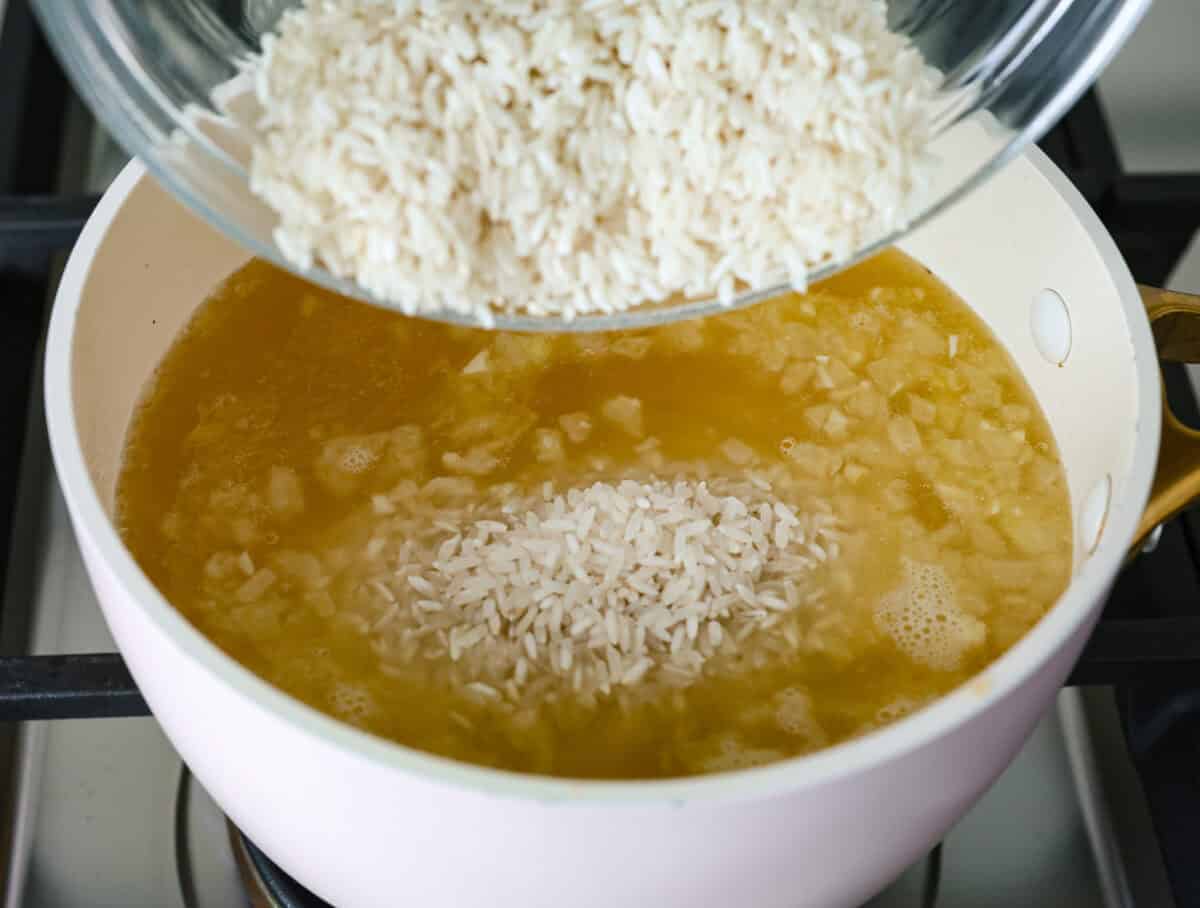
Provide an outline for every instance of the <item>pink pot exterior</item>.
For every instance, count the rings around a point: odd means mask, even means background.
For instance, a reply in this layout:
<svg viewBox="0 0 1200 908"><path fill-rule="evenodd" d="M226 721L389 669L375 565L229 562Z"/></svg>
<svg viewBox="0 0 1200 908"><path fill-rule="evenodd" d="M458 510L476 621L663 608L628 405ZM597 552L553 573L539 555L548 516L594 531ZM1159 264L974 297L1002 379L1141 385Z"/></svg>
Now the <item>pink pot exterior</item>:
<svg viewBox="0 0 1200 908"><path fill-rule="evenodd" d="M518 905L528 908L611 908L616 905L788 908L860 905L923 855L975 802L1011 761L1068 674L1093 625L1083 624L1039 673L945 736L876 768L824 785L745 802L653 805L541 803L459 789L359 760L302 732L233 690L188 659L130 598L77 522L84 558L110 627L158 720L193 772L234 821L257 845L313 892L338 905L383 908L401 903L427 907Z"/></svg>
<svg viewBox="0 0 1200 908"><path fill-rule="evenodd" d="M999 295L982 309L1039 393L1065 453L1075 509L1100 476L1115 489L1103 536L1093 554L1081 554L1072 586L1033 631L974 681L894 726L812 756L746 772L668 783L588 783L522 778L440 761L370 737L323 717L256 679L202 638L152 587L120 543L104 508L124 426L143 369L129 360L133 349L170 340L153 334L149 318L124 318L116 295L158 290L169 298L180 280L208 288L223 276L196 263L210 237L199 231L174 262L141 248L164 232L163 219L179 217L174 243L198 226L166 206L135 164L110 190L71 259L56 306L47 352L47 409L56 464L86 565L114 637L154 714L186 763L231 819L281 867L320 897L346 908L404 905L438 908L512 905L527 908L730 908L834 908L860 905L925 853L1001 774L1056 695L1095 623L1148 495L1158 440L1158 384L1151 338L1131 278L1093 215L1047 162L1036 156L995 179L1000 200L1022 203L1029 230L1012 236L1027 274L988 272L969 246L947 250L962 225L929 226L914 242L917 255L950 280ZM1075 330L1073 359L1064 370L1037 360L1022 313L1008 310L1008 298L1043 285L1053 275L1066 298L1089 301L1096 311ZM1001 205L983 196L957 218L982 223ZM1101 409L1080 398L1085 393L1106 401ZM1005 217L991 227L1002 240ZM127 260L142 254L150 270Z"/></svg>

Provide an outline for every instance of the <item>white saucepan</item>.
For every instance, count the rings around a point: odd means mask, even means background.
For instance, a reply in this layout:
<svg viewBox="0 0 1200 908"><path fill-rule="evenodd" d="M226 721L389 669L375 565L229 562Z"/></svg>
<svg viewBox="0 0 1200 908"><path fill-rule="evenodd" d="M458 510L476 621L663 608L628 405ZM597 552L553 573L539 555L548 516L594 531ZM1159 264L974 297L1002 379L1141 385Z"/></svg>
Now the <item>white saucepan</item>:
<svg viewBox="0 0 1200 908"><path fill-rule="evenodd" d="M1033 631L984 673L932 706L885 729L810 756L747 771L687 780L635 783L575 782L507 774L431 757L367 735L302 705L246 671L195 630L148 581L123 545L110 518L122 444L132 410L160 358L210 289L246 259L245 252L184 210L134 162L107 191L75 247L58 293L48 338L46 389L52 451L84 557L114 638L158 720L184 760L233 821L275 862L313 892L338 906L516 906L535 908L852 906L863 902L919 857L972 805L1012 759L1074 665L1131 543L1196 491L1187 456L1163 457L1168 474L1147 513L1161 438L1180 439L1174 419L1163 420L1157 356L1143 300L1111 240L1080 196L1041 154L1033 150L903 244L978 311L1014 356L1049 418L1066 464L1077 536L1075 574L1069 589ZM1189 300L1157 295L1159 309L1188 309Z"/></svg>

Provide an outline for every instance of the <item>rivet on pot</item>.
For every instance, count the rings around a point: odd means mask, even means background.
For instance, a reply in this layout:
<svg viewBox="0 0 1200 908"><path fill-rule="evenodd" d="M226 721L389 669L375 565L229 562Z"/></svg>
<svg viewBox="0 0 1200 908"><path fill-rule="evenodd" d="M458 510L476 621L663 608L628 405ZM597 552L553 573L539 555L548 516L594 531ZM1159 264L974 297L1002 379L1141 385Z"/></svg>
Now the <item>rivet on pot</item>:
<svg viewBox="0 0 1200 908"><path fill-rule="evenodd" d="M1163 533L1163 525L1158 523L1148 535L1141 549L1141 554L1148 554L1153 552L1158 546Z"/></svg>
<svg viewBox="0 0 1200 908"><path fill-rule="evenodd" d="M1107 474L1097 482L1087 494L1082 505L1079 521L1080 542L1083 549L1089 555L1094 552L1100 541L1106 522L1111 499L1112 485L1111 477Z"/></svg>
<svg viewBox="0 0 1200 908"><path fill-rule="evenodd" d="M1035 295L1030 312L1030 326L1035 346L1044 359L1053 364L1061 366L1065 363L1070 353L1072 344L1072 328L1070 314L1065 301L1056 291L1047 288L1040 291Z"/></svg>

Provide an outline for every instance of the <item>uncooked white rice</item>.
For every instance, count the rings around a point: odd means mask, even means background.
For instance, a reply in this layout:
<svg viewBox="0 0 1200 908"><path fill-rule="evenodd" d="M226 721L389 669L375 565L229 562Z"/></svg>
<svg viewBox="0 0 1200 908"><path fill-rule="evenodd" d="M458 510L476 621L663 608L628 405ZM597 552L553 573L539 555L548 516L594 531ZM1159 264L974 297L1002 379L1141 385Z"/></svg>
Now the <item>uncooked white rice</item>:
<svg viewBox="0 0 1200 908"><path fill-rule="evenodd" d="M925 183L938 77L907 39L888 31L883 0L751 0L739 3L657 0L308 0L285 15L249 69L261 111L251 165L251 188L280 215L274 238L287 258L301 266L321 265L412 314L449 309L489 324L496 312L568 317L617 311L675 295L731 297L741 286L761 287L785 279L800 287L814 265L839 260L902 224Z"/></svg>
<svg viewBox="0 0 1200 908"><path fill-rule="evenodd" d="M753 633L773 627L785 613L819 601L820 591L808 583L839 548L836 520L826 505L801 514L772 493L770 484L723 477L678 477L672 479L626 480L520 494L508 485L492 491L485 502L468 481L436 502L413 488L395 494L401 509L417 507L413 514L388 517L382 531L399 541L379 573L363 585L376 598L378 616L371 625L377 652L395 667L437 664L449 668L444 678L474 696L533 705L570 688L583 699L651 680L679 688L695 682L711 656L732 652ZM426 515L439 514L435 527Z"/></svg>

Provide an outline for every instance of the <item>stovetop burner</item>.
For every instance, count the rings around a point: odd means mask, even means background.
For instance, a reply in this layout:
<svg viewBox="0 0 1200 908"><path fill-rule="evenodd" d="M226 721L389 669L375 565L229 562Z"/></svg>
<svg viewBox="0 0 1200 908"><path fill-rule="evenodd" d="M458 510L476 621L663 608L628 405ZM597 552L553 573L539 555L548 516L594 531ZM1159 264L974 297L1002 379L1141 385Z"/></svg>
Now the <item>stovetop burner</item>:
<svg viewBox="0 0 1200 908"><path fill-rule="evenodd" d="M231 827L231 835L234 841L234 849L242 876L246 884L252 908L332 908L329 904L306 890L278 867L242 833Z"/></svg>
<svg viewBox="0 0 1200 908"><path fill-rule="evenodd" d="M231 825L230 833L242 878L245 883L252 908L332 908L329 904L306 890L277 866L241 832ZM914 908L937 908L942 859L942 845L938 844L924 860L923 879L919 900L914 903Z"/></svg>

